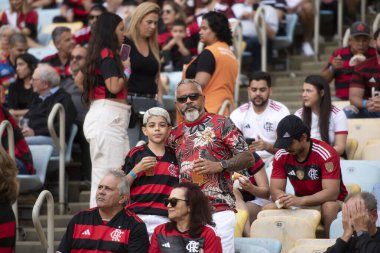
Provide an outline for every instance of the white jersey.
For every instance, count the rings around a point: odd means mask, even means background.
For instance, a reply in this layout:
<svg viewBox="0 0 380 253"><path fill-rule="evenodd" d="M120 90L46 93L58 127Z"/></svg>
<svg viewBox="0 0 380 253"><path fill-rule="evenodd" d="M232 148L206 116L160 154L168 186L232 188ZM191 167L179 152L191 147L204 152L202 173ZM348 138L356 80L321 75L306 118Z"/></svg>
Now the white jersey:
<svg viewBox="0 0 380 253"><path fill-rule="evenodd" d="M330 116L329 131L329 137L330 145L334 147L335 141L335 135L340 134L348 134L348 123L347 118L344 111L333 105L332 104ZM312 113L312 117L311 128L310 132L311 138L313 138L321 140L321 136L319 126L319 116L314 113ZM295 115L301 118L302 120L303 108L301 108L295 112Z"/></svg>
<svg viewBox="0 0 380 253"><path fill-rule="evenodd" d="M277 126L280 120L286 116L290 114L288 108L283 104L279 102L269 99L266 109L262 113L258 114L254 111L252 101L242 105L231 113L230 118L235 124L242 132L245 138L253 138L257 139L259 137L266 142L272 144L276 141L277 136L276 132ZM264 159L273 155L266 151L257 151L257 153L260 157Z"/></svg>

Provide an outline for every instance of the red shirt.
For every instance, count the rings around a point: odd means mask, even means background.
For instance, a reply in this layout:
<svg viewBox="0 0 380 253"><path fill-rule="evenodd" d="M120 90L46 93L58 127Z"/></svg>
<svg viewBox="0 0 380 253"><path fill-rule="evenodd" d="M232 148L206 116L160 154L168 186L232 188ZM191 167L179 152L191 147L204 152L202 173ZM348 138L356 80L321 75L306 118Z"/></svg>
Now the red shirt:
<svg viewBox="0 0 380 253"><path fill-rule="evenodd" d="M207 225L203 227L201 234L198 238L193 238L186 232L182 233L175 229L168 231L165 224L161 224L155 228L154 232L151 239L151 244L149 249L149 253L172 253L176 252L187 253L222 253L221 238L216 234L215 230L211 226Z"/></svg>
<svg viewBox="0 0 380 253"><path fill-rule="evenodd" d="M17 27L21 30L25 28L29 29L31 33L30 37L35 39L37 36L38 15L35 10L31 10L26 13L25 14L21 12L17 13L17 19L16 24L17 22ZM6 10L6 12L5 10L1 16L0 25L1 26L6 24L10 24L9 19L7 15L11 15L10 10Z"/></svg>
<svg viewBox="0 0 380 253"><path fill-rule="evenodd" d="M305 196L312 195L322 190L322 181L325 179L331 179L340 180L340 193L337 199L343 201L347 194L347 191L342 180L340 164L340 158L333 147L322 141L311 138L311 148L307 157L304 162L298 162L295 155L289 154L285 149L280 149L275 155L273 161L273 168L271 178L276 179L285 179L288 177L295 191L295 196Z"/></svg>
<svg viewBox="0 0 380 253"><path fill-rule="evenodd" d="M377 57L373 57L355 66L354 71L350 85L350 89L352 87L364 89L365 93L364 94L363 99L367 99L372 96L372 87L375 87L376 90L380 90L380 66L378 63Z"/></svg>
<svg viewBox="0 0 380 253"><path fill-rule="evenodd" d="M91 26L86 26L86 27L79 29L76 33L75 31L74 37L74 41L75 39L76 43L82 45L82 46L88 44L89 41L91 36Z"/></svg>
<svg viewBox="0 0 380 253"><path fill-rule="evenodd" d="M342 68L336 69L334 74L335 84L336 97L345 100L349 100L349 88L353 73L354 67L349 65L350 59L354 56L351 51L350 47L344 47L346 48L341 48L334 51L330 58L325 70L332 65L333 59L340 55L342 59L343 63ZM367 59L376 56L376 50L370 46L365 54Z"/></svg>
<svg viewBox="0 0 380 253"><path fill-rule="evenodd" d="M244 140L243 135L230 119L220 115L206 113L202 118L195 122L191 123L182 123L173 129L168 138L168 143L176 152L177 159L180 165L180 182L193 182L192 175L193 162L200 158L204 158L213 161L227 160L231 158L236 154L248 150L248 146ZM230 210L235 208L235 200L232 191L232 182L230 172L226 171L221 173L205 175L203 183L200 186L201 189L209 199L216 211Z"/></svg>
<svg viewBox="0 0 380 253"><path fill-rule="evenodd" d="M67 61L66 64L63 64L60 59L58 53L55 54L51 55L50 55L42 59L41 62L46 63L47 63L53 67L60 76L61 78L65 78L69 76L71 76L70 64L70 60Z"/></svg>

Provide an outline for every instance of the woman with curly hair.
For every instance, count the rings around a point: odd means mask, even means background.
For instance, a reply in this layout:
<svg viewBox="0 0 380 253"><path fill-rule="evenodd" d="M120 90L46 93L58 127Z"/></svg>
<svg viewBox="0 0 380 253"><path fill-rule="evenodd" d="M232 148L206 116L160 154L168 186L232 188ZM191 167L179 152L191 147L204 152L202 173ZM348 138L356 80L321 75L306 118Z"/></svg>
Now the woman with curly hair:
<svg viewBox="0 0 380 253"><path fill-rule="evenodd" d="M156 227L152 236L149 253L168 252L168 246L178 252L193 252L218 253L222 252L221 240L212 226L212 218L210 202L199 187L195 184L188 182L182 182L173 188L169 197L164 203L168 210L168 217L171 221Z"/></svg>
<svg viewBox="0 0 380 253"><path fill-rule="evenodd" d="M14 214L11 205L16 201L18 194L18 182L16 178L17 171L16 164L3 148L0 147L0 211L0 229L1 233L0 242L0 252L8 253L12 253L15 249L16 235L16 222Z"/></svg>
<svg viewBox="0 0 380 253"><path fill-rule="evenodd" d="M124 37L124 22L118 15L111 13L102 13L98 18L89 43L85 67L83 69L83 74L78 74L76 81L79 85L83 84L83 97L86 103L91 104L84 122L83 128L85 136L90 145L90 153L92 165L92 179L90 205L92 207L96 206L95 195L98 185L108 169L113 169L118 168L124 164L124 159L129 150L129 141L127 131L130 115L130 107L127 103L127 78L130 74L130 64L129 60L122 61L120 57L120 50Z"/></svg>
<svg viewBox="0 0 380 253"><path fill-rule="evenodd" d="M183 76L187 79L194 79L201 84L204 96L205 96L205 107L208 112L213 113L217 113L224 100L229 100L233 106L233 102L234 87L238 72L238 63L233 53L229 48L232 44L232 32L231 32L228 20L224 14L212 11L211 11L203 15L200 30L200 41L204 43L206 47L200 54L200 55L188 64L183 71Z"/></svg>

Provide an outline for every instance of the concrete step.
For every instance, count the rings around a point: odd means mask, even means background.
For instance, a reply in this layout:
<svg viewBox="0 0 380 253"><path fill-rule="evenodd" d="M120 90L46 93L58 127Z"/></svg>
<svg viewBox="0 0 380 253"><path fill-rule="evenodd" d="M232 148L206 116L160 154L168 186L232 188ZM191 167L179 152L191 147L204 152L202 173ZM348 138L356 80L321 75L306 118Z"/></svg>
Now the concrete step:
<svg viewBox="0 0 380 253"><path fill-rule="evenodd" d="M295 77L290 78L288 77L282 77L276 78L276 79L272 84L273 87L284 87L295 86L302 87L303 83L305 79L305 77L303 76L297 76Z"/></svg>
<svg viewBox="0 0 380 253"><path fill-rule="evenodd" d="M90 191L82 191L81 193L80 191L79 198L79 202L89 202L90 200Z"/></svg>
<svg viewBox="0 0 380 253"><path fill-rule="evenodd" d="M326 65L327 61L325 62L319 61L321 62L305 62L301 64L300 69L303 70L308 71L312 70L319 71L318 75L319 74L321 74L322 70Z"/></svg>
<svg viewBox="0 0 380 253"><path fill-rule="evenodd" d="M302 103L302 96L300 91L296 92L292 92L282 93L272 93L271 98L282 103L291 102L298 102L298 101Z"/></svg>
<svg viewBox="0 0 380 253"><path fill-rule="evenodd" d="M72 215L77 213L82 210L88 209L89 207L89 202L78 202L74 203L69 203L64 210L64 214ZM24 220L31 219L32 215L32 213L33 205L29 205L19 204L19 217ZM40 210L40 215L46 215L47 211L46 204L44 204ZM55 202L54 209L54 213L55 215L59 214L59 204Z"/></svg>
<svg viewBox="0 0 380 253"><path fill-rule="evenodd" d="M29 227L31 228L24 228L24 233L25 231L23 238L19 238L23 241L38 241L39 243L39 238L37 233L34 227ZM54 240L59 241L61 240L67 228L65 227L55 227L54 232ZM45 228L43 229L46 237L47 239L47 228Z"/></svg>
<svg viewBox="0 0 380 253"><path fill-rule="evenodd" d="M40 253L47 252L47 249L44 248L39 241L17 241L16 244L16 253ZM54 244L54 251L58 248L60 241L55 241Z"/></svg>
<svg viewBox="0 0 380 253"><path fill-rule="evenodd" d="M55 214L54 217L54 226L57 227L66 227L73 216L74 215L63 215ZM32 219L28 219L26 220L20 220L20 226L23 227L33 227L33 224ZM45 215L41 215L40 218L40 220L42 227L46 227L47 225L47 216Z"/></svg>

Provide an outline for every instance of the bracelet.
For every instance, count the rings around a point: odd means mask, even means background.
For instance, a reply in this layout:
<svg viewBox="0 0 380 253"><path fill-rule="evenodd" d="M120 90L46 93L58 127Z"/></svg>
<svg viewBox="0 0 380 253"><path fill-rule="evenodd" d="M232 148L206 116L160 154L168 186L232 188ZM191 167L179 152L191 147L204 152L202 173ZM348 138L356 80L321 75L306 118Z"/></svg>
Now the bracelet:
<svg viewBox="0 0 380 253"><path fill-rule="evenodd" d="M363 108L363 109L367 108L367 100L363 100L362 104Z"/></svg>
<svg viewBox="0 0 380 253"><path fill-rule="evenodd" d="M135 179L137 178L137 176L133 171L132 169L129 173L130 176Z"/></svg>

